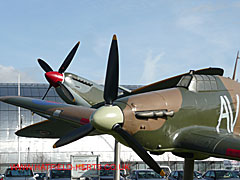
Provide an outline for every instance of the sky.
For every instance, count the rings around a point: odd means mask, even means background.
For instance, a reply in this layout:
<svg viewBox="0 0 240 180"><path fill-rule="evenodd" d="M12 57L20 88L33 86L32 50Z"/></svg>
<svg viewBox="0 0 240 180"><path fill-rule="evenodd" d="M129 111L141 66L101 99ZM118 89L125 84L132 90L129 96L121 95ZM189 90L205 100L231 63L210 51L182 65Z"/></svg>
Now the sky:
<svg viewBox="0 0 240 180"><path fill-rule="evenodd" d="M67 71L97 82L103 85L110 45L113 34L117 34L120 58L120 84L146 84L161 80L179 74L207 67L222 67L225 71L225 76L231 77L237 52L240 48L240 2L233 0L210 0L193 1L187 0L177 1L171 0L167 1L161 0L117 0L113 1L107 0L53 0L49 1L35 0L9 1L0 1L0 82L17 82L17 77L20 73L22 82L46 83L44 72L37 62L37 58L42 58L55 70L57 70L73 46L80 40L80 46L72 62ZM240 79L240 71L238 71L236 78Z"/></svg>

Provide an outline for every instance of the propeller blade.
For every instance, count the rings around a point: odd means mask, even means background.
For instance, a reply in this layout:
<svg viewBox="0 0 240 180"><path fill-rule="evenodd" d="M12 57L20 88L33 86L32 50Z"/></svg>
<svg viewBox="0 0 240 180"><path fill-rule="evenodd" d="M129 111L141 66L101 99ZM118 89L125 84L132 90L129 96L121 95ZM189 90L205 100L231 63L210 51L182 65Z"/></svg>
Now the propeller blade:
<svg viewBox="0 0 240 180"><path fill-rule="evenodd" d="M82 126L78 128L64 136L59 139L53 146L55 148L57 148L65 145L82 138L86 136L94 130L96 129L90 124L92 123L88 123L88 124Z"/></svg>
<svg viewBox="0 0 240 180"><path fill-rule="evenodd" d="M77 50L80 43L79 41L73 48L65 59L58 71L60 73L64 73L67 68L71 62Z"/></svg>
<svg viewBox="0 0 240 180"><path fill-rule="evenodd" d="M46 92L42 98L43 101L44 99L51 88L53 86L50 84Z"/></svg>
<svg viewBox="0 0 240 180"><path fill-rule="evenodd" d="M66 97L70 100L70 101L75 102L75 100L73 96L70 91L66 88L66 86L59 81L56 83L58 83L61 88L61 89Z"/></svg>
<svg viewBox="0 0 240 180"><path fill-rule="evenodd" d="M159 174L163 176L164 176L165 173L164 172L159 166L156 162L147 152L142 146L142 145L138 143L136 139L127 132L128 131L123 130L119 124L116 124L113 128L113 130L119 134L128 144L143 161L152 169Z"/></svg>
<svg viewBox="0 0 240 180"><path fill-rule="evenodd" d="M106 77L105 81L104 94L104 99L107 105L108 104L112 104L112 102L116 99L117 99L118 92L119 76L119 63L118 50L117 39L116 35L114 35L112 41L109 55L107 69Z"/></svg>
<svg viewBox="0 0 240 180"><path fill-rule="evenodd" d="M38 62L44 71L47 72L53 71L51 67L44 61L42 59L38 59Z"/></svg>

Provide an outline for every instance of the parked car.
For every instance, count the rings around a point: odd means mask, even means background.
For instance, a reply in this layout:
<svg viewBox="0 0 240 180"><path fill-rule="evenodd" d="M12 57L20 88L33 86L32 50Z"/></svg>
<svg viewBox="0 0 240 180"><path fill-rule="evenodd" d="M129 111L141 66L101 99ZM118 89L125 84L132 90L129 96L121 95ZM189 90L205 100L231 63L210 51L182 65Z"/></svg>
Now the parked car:
<svg viewBox="0 0 240 180"><path fill-rule="evenodd" d="M114 171L116 170L111 170L110 167L105 166L101 166L100 175L100 180L114 180ZM124 175L124 173L121 169L120 172L120 180L124 180L123 173Z"/></svg>
<svg viewBox="0 0 240 180"><path fill-rule="evenodd" d="M71 170L53 169L55 168L51 169L50 169L48 173L48 179L51 180L56 180L54 179L61 180L71 180Z"/></svg>
<svg viewBox="0 0 240 180"><path fill-rule="evenodd" d="M145 169L141 170L133 170L127 178L127 180L159 180L157 179L161 180L164 180L165 178L163 177L159 174L158 174L154 171L150 169Z"/></svg>
<svg viewBox="0 0 240 180"><path fill-rule="evenodd" d="M194 172L198 179L204 178L202 176L202 173L199 171L194 171Z"/></svg>
<svg viewBox="0 0 240 180"><path fill-rule="evenodd" d="M168 177L167 180L182 180L183 178L183 171L172 171ZM194 171L193 175L193 179L196 180L204 180L197 171Z"/></svg>
<svg viewBox="0 0 240 180"><path fill-rule="evenodd" d="M36 180L36 178L35 178L33 173L31 169L27 169L21 170L23 169L17 169L7 168L4 175L4 180Z"/></svg>
<svg viewBox="0 0 240 180"><path fill-rule="evenodd" d="M39 172L35 172L34 175L36 178L36 180L47 180L48 178L47 177L47 173Z"/></svg>
<svg viewBox="0 0 240 180"><path fill-rule="evenodd" d="M207 180L227 180L225 179L230 180L239 180L239 176L237 174L230 170L209 170L202 176Z"/></svg>
<svg viewBox="0 0 240 180"><path fill-rule="evenodd" d="M85 180L114 180L114 171L116 170L113 170L109 167L111 166L101 166L100 170L95 169L95 170L92 169L85 172L81 177L83 180L85 177ZM126 170L120 170L120 180L125 180L126 172Z"/></svg>
<svg viewBox="0 0 240 180"><path fill-rule="evenodd" d="M234 173L240 177L240 171L236 170L233 170Z"/></svg>

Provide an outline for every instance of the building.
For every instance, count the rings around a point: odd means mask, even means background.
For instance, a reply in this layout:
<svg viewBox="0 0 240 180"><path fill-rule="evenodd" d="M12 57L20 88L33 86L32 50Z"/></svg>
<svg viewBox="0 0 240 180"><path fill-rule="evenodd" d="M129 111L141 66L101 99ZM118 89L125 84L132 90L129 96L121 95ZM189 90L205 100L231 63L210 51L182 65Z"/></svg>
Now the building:
<svg viewBox="0 0 240 180"><path fill-rule="evenodd" d="M28 110L4 103L0 101L0 173L10 164L14 164L18 163L19 155L20 154L20 163L53 163L70 162L70 155L88 155L93 154L100 155L100 161L113 161L113 156L114 138L108 135L91 137L86 137L78 141L57 149L51 148L57 139L26 138L22 137L18 138L15 133L19 128L19 124L21 128L44 120L44 118L32 113ZM19 92L21 96L36 98L41 99L48 87L48 84L41 84L21 83L18 87L18 83L0 83L0 96L17 96ZM44 100L59 102L63 102L59 97L53 87ZM132 150L126 147L126 150L121 149L126 153L122 154L123 159L135 160L134 155L138 158ZM18 148L20 146L20 153Z"/></svg>
<svg viewBox="0 0 240 180"><path fill-rule="evenodd" d="M53 144L58 140L56 139L26 138L22 137L18 138L14 133L21 127L22 128L34 123L44 120L44 118L30 112L30 111L0 102L0 173L2 173L9 165L18 163L19 155L20 153L20 163L63 163L70 162L70 155L92 155L90 154L100 155L100 162L112 162L114 158L113 147L114 149L114 138L108 135L87 137L62 147L55 149L52 148ZM22 83L19 85L16 83L0 83L0 96L17 96L19 92L21 96L23 96L41 99L48 87L48 84L40 84ZM154 159L161 162L161 164L171 166L172 169L182 169L183 165L183 159L174 156L170 153L165 153L164 155L158 156L154 156ZM131 149L121 145L121 160L126 162L135 162L136 166L143 169L145 166L140 159ZM212 168L223 168L223 163L221 159L218 164L215 159L212 161L206 161L206 163L199 163L200 165L196 166L197 170L206 169L210 166ZM59 102L63 102L59 97L53 87L49 92L45 100ZM136 86L127 86L130 89L136 88Z"/></svg>

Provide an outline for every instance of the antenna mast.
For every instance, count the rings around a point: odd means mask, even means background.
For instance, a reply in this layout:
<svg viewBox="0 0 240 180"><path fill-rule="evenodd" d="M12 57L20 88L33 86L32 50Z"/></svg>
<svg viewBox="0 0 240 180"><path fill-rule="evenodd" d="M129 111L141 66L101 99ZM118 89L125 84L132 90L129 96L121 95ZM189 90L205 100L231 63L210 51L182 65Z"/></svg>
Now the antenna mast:
<svg viewBox="0 0 240 180"><path fill-rule="evenodd" d="M235 63L233 75L232 79L235 80L235 77L237 64L239 57L239 52L238 50L236 59Z"/></svg>

